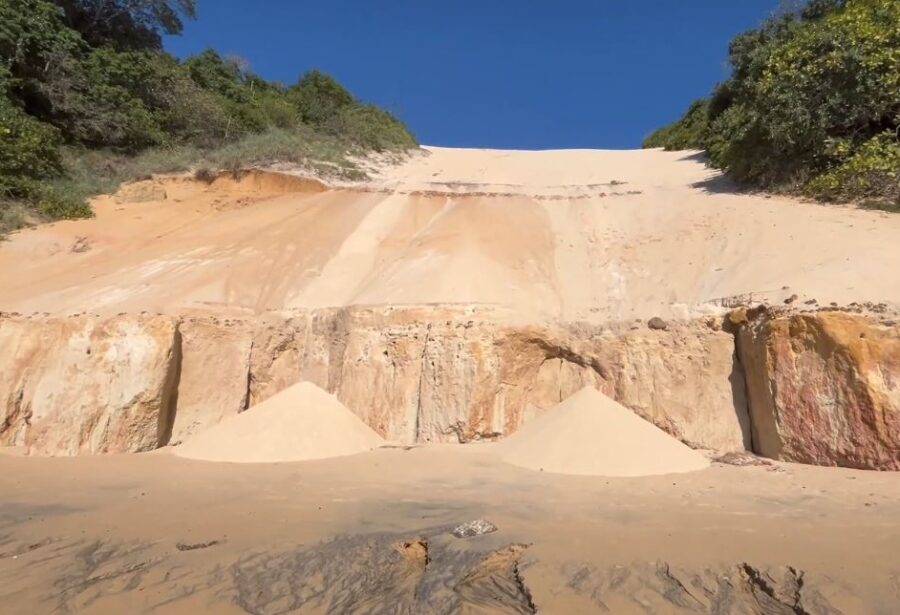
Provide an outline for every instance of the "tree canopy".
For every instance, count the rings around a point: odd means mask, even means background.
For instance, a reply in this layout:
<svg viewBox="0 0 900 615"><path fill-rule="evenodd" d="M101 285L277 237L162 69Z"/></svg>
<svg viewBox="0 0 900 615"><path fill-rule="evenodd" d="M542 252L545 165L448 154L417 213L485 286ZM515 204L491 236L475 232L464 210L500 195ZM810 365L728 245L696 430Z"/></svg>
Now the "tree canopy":
<svg viewBox="0 0 900 615"><path fill-rule="evenodd" d="M729 47L730 78L715 88L709 98L694 104L681 120L652 134L644 146L671 149L706 149L710 163L740 182L763 187L798 190L823 199L868 199L887 208L900 207L900 4L894 0L815 0L794 11L783 12L756 29L737 36Z"/></svg>
<svg viewBox="0 0 900 615"><path fill-rule="evenodd" d="M345 146L376 150L409 148L416 142L404 125L388 112L362 103L333 78L317 70L309 71L290 89L255 75L245 61L208 50L182 61L162 51L162 35L181 33L184 20L196 17L196 0L0 0L0 142L0 211L9 199L24 199L34 203L51 203L56 216L66 208L59 206L61 195L51 194L50 180L65 174L60 147L113 151L130 156L150 148L185 146L213 148L273 130L294 131L294 135L326 135ZM72 215L84 215L83 203L72 203Z"/></svg>

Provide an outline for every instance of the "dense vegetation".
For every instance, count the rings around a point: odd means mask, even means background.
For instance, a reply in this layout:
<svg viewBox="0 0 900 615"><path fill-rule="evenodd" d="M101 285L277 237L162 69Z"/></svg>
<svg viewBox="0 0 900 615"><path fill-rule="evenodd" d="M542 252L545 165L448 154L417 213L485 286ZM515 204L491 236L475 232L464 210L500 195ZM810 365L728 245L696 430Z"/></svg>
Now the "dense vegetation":
<svg viewBox="0 0 900 615"><path fill-rule="evenodd" d="M670 149L706 149L710 163L741 183L762 188L797 192L825 200L859 200L876 207L900 210L900 3L896 0L813 0L800 9L768 19L760 28L735 37L730 46L731 78L716 87L709 97L694 103L683 118L649 136L644 146Z"/></svg>
<svg viewBox="0 0 900 615"><path fill-rule="evenodd" d="M239 59L224 58L211 49L182 62L162 50L162 34L180 34L184 19L195 18L195 0L0 0L0 233L33 220L90 216L85 197L114 188L116 183L153 172L177 171L201 164L232 168L260 162L291 161L346 175L357 172L346 155L365 150L401 150L416 144L404 125L383 109L361 103L330 76L314 70L289 87L267 81L252 73Z"/></svg>

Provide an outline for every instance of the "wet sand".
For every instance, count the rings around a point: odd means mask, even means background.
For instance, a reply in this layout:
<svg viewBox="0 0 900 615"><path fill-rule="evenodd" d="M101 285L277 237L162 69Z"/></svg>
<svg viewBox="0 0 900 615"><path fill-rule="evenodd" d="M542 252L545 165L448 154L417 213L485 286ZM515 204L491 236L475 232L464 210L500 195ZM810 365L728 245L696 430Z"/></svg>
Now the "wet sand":
<svg viewBox="0 0 900 615"><path fill-rule="evenodd" d="M0 453L0 613L73 612L112 613L522 612L561 613L801 612L784 605L799 599L807 612L893 613L900 602L900 479L897 474L784 464L740 467L718 463L695 473L641 478L574 477L520 469L498 462L492 443L384 449L344 458L281 464L225 464L181 459L165 449L151 454L71 458L35 458ZM484 517L499 528L495 533L456 539L449 531L459 523Z"/></svg>

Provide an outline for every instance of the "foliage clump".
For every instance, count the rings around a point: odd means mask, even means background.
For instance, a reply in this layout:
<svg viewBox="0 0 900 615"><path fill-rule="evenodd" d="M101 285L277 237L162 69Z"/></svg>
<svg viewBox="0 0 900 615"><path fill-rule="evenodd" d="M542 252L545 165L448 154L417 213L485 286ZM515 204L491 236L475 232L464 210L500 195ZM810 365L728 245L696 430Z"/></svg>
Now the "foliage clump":
<svg viewBox="0 0 900 615"><path fill-rule="evenodd" d="M827 200L867 200L870 204L892 209L900 206L900 49L900 4L894 0L815 0L799 10L771 18L759 28L740 35L731 42L728 58L733 72L730 79L716 87L709 98L694 104L683 118L648 137L644 146L671 149L706 149L712 166L722 169L739 182L768 189L788 190Z"/></svg>
<svg viewBox="0 0 900 615"><path fill-rule="evenodd" d="M195 0L0 0L0 232L25 224L26 218L57 219L91 215L83 199L131 178L127 173L103 168L112 164L141 175L163 169L180 170L199 163L215 164L289 161L335 169L343 175L352 174L345 154L365 150L403 150L417 145L406 127L390 113L359 101L328 74L311 70L291 88L259 78L241 59L224 57L211 49L182 61L162 51L162 34L180 34L184 20L196 17Z"/></svg>
<svg viewBox="0 0 900 615"><path fill-rule="evenodd" d="M709 100L701 99L692 104L681 120L657 130L646 139L643 144L645 148L663 147L668 150L679 150L700 149L704 147L703 139L708 130Z"/></svg>

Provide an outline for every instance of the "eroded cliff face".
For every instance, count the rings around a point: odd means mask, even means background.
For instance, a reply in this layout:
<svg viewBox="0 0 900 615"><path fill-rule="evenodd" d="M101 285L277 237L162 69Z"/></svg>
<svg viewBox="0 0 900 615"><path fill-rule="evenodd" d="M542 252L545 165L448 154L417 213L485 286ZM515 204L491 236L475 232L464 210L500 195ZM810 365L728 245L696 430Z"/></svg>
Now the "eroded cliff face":
<svg viewBox="0 0 900 615"><path fill-rule="evenodd" d="M215 323L198 320L172 321L178 326L181 342L181 359L176 410L172 419L171 442L179 442L229 416L240 412L247 407L251 336L242 331Z"/></svg>
<svg viewBox="0 0 900 615"><path fill-rule="evenodd" d="M900 469L900 326L887 319L839 312L737 311L727 317L727 333L717 317L669 325L665 330L650 329L644 323L514 325L505 314L489 308L427 306L325 309L242 318L142 316L43 318L0 317L0 442L43 454L65 454L143 451L178 442L304 379L333 393L382 436L399 443L459 442L504 436L589 383L691 446L725 452L751 450L772 458L816 464L878 469Z"/></svg>
<svg viewBox="0 0 900 615"><path fill-rule="evenodd" d="M240 329L252 342L249 377L249 402L254 404L302 378L335 393L340 400L386 438L399 442L455 442L509 434L533 414L551 407L588 383L598 387L681 439L709 449L741 450L750 443L742 376L734 370L734 338L703 323L693 323L665 331L651 331L640 325L636 330L581 326L515 326L504 324L489 311L433 308L379 309L321 310L294 316L273 315L251 324L231 321L230 326Z"/></svg>
<svg viewBox="0 0 900 615"><path fill-rule="evenodd" d="M509 434L531 416L549 408L587 384L595 385L667 431L696 446L721 450L743 450L750 442L742 376L735 368L733 337L711 323L695 322L656 332L641 325L611 327L508 325L499 314L483 309L425 307L421 308L355 308L268 315L247 319L187 318L118 316L104 320L85 316L60 319L3 318L0 393L5 413L0 437L4 443L25 445L35 452L61 454L147 450L166 443L175 443L301 380L309 380L331 392L381 434L396 442L455 442ZM121 429L72 427L76 418L91 427L101 422L131 426L135 434L125 438ZM114 392L133 379L131 399ZM30 346L45 346L45 355L33 356ZM148 420L139 424L129 418L136 413ZM39 381L43 395L31 392ZM114 345L114 355L103 349Z"/></svg>
<svg viewBox="0 0 900 615"><path fill-rule="evenodd" d="M737 335L741 361L746 371L754 450L768 457L811 464L895 470L900 469L900 327L893 321L840 312L776 314L766 310L758 310L741 319Z"/></svg>
<svg viewBox="0 0 900 615"><path fill-rule="evenodd" d="M168 317L148 316L127 316L105 319L82 316L62 319L32 320L0 318L0 444L27 446L31 452L56 455L147 451L158 447L167 441L176 401L181 346L177 323Z"/></svg>

